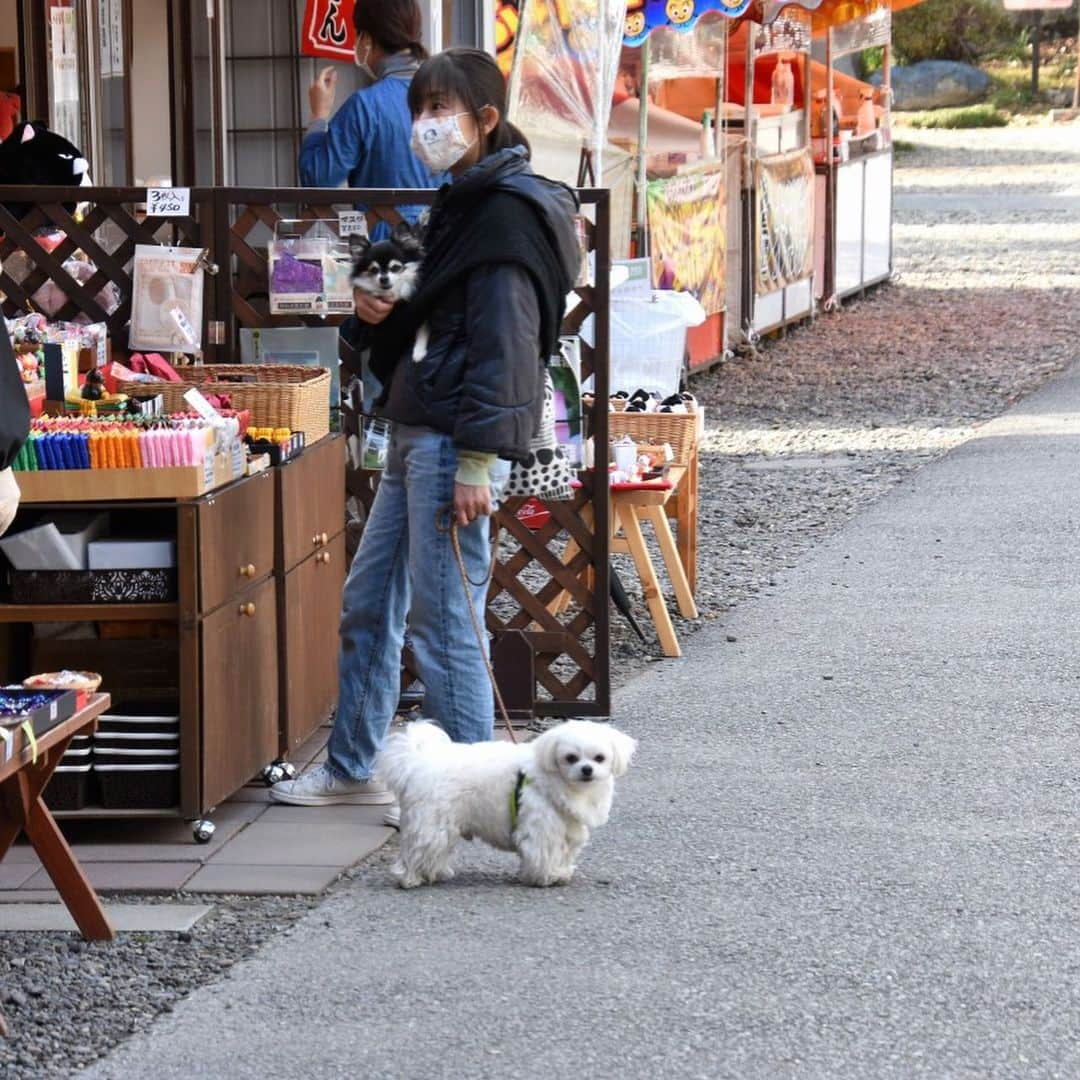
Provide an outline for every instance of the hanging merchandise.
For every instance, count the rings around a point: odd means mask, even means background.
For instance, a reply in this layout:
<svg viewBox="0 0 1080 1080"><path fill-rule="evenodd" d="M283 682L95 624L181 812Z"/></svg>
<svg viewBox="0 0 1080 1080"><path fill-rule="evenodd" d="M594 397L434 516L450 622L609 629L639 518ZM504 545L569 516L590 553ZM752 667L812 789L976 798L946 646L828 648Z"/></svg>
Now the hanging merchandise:
<svg viewBox="0 0 1080 1080"><path fill-rule="evenodd" d="M794 105L794 77L788 56L782 54L779 58L773 72L771 83L771 104L789 107Z"/></svg>
<svg viewBox="0 0 1080 1080"><path fill-rule="evenodd" d="M337 236L336 222L282 220L275 224L275 239L269 243L269 286L271 314L351 315L354 311L353 288L351 282L351 260L348 241Z"/></svg>
<svg viewBox="0 0 1080 1080"><path fill-rule="evenodd" d="M657 285L689 292L699 301L709 316L725 308L726 242L726 210L725 173L717 170L652 181L648 186L648 222L652 237L653 279Z"/></svg>
<svg viewBox="0 0 1080 1080"><path fill-rule="evenodd" d="M799 150L790 153L756 161L754 167L757 214L756 229L757 267L756 294L762 296L808 277L813 270L814 166L810 150Z"/></svg>
<svg viewBox="0 0 1080 1080"><path fill-rule="evenodd" d="M202 342L204 273L202 249L137 245L135 249L132 289L132 311L129 344L134 349L195 354L201 350Z"/></svg>
<svg viewBox="0 0 1080 1080"><path fill-rule="evenodd" d="M629 46L640 46L654 29L669 28L684 32L692 30L702 16L710 12L717 12L729 18L737 17L747 10L752 0L667 0L663 3L656 0L629 0L625 21L624 43Z"/></svg>

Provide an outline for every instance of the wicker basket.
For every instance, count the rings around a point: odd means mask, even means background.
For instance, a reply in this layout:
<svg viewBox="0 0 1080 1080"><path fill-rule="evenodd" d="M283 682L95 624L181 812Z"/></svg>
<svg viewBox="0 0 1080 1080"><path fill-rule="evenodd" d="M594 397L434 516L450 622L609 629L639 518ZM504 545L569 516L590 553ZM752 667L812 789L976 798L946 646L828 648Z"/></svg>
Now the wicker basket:
<svg viewBox="0 0 1080 1080"><path fill-rule="evenodd" d="M290 429L303 432L309 445L325 437L329 432L331 374L328 369L291 365L240 364L236 365L200 365L179 369L183 381L121 382L117 390L130 395L162 394L165 412L189 411L183 396L193 386L205 394L230 395L233 409L250 411L252 426Z"/></svg>
<svg viewBox="0 0 1080 1080"><path fill-rule="evenodd" d="M618 411L609 414L609 436L614 440L628 434L636 443L658 445L669 444L672 448L674 464L686 465L689 461L691 452L698 438L699 422L698 412L678 413L630 413Z"/></svg>

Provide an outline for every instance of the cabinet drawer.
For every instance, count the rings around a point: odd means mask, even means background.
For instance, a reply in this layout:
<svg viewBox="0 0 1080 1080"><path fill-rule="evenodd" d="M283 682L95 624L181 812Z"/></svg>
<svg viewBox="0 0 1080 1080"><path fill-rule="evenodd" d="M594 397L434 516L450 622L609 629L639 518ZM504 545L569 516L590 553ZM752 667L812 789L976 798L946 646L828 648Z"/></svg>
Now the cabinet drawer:
<svg viewBox="0 0 1080 1080"><path fill-rule="evenodd" d="M287 753L294 749L325 721L336 702L338 682L339 625L342 590L346 571L345 537L343 531L285 576L281 612L285 665L282 675L281 753Z"/></svg>
<svg viewBox="0 0 1080 1080"><path fill-rule="evenodd" d="M273 570L274 550L274 488L272 474L263 473L237 484L219 495L209 497L199 505L200 611L209 613Z"/></svg>
<svg viewBox="0 0 1080 1080"><path fill-rule="evenodd" d="M291 570L314 551L318 551L343 529L345 518L345 439L339 435L326 438L306 450L297 458L276 469L278 487L283 571Z"/></svg>
<svg viewBox="0 0 1080 1080"><path fill-rule="evenodd" d="M278 728L278 669L276 583L272 578L240 594L204 620L201 629L202 676L201 699L202 727L201 750L202 805L207 808L217 805L241 787L277 756Z"/></svg>

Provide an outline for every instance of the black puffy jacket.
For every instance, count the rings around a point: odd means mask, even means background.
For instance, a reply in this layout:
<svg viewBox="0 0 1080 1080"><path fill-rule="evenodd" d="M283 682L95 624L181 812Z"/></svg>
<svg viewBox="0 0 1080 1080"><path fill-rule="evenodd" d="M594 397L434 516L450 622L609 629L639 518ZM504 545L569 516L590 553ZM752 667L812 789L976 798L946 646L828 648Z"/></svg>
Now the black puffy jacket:
<svg viewBox="0 0 1080 1080"><path fill-rule="evenodd" d="M525 459L541 416L543 367L556 345L566 297L578 274L581 257L574 221L578 203L569 188L534 175L521 148L494 153L441 192L432 213L420 289L393 325L373 337L373 369L391 382L378 410L389 419L450 434L458 448L495 453L506 459ZM429 336L426 354L419 362L412 361L412 344L417 327L426 325ZM375 354L382 352L382 372Z"/></svg>
<svg viewBox="0 0 1080 1080"><path fill-rule="evenodd" d="M9 467L28 436L30 420L29 403L19 372L5 324L0 318L0 471Z"/></svg>

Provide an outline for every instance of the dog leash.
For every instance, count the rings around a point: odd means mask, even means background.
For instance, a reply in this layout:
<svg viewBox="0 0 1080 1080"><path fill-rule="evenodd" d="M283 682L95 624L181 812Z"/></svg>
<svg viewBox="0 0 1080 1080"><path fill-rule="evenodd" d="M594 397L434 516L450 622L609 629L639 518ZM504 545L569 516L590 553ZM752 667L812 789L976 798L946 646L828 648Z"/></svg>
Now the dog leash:
<svg viewBox="0 0 1080 1080"><path fill-rule="evenodd" d="M446 507L436 515L436 528L438 532L448 534L465 592L468 609L479 649L485 665L502 720L512 742L518 742L499 688L488 652L484 646L484 635L472 601L470 587L486 587L490 582L493 574L495 554L494 543L488 573L483 581L475 582L469 577L461 549L459 533L459 525L452 507Z"/></svg>

